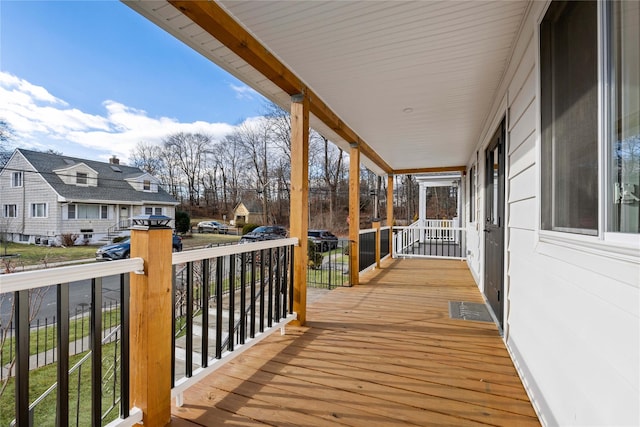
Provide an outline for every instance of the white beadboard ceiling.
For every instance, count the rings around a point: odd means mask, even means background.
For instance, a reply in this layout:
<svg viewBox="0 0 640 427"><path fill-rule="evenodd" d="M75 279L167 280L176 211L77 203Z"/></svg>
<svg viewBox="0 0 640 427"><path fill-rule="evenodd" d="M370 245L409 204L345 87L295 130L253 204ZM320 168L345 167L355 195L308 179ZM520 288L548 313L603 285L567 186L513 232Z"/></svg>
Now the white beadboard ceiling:
<svg viewBox="0 0 640 427"><path fill-rule="evenodd" d="M268 1L223 0L219 4L239 23L310 88L394 170L465 165L478 141L505 70L527 7L527 1ZM166 1L133 1L127 4L279 105L288 108L290 97ZM311 126L346 149L349 144L312 116ZM365 160L366 165L377 173L382 170Z"/></svg>

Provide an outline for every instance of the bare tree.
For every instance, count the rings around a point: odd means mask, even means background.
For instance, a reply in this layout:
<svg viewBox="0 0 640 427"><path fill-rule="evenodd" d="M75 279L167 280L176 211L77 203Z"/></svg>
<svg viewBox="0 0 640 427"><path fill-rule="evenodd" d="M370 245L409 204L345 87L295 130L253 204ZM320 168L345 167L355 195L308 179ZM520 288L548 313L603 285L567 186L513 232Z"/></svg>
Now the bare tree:
<svg viewBox="0 0 640 427"><path fill-rule="evenodd" d="M201 195L200 189L205 165L205 160L211 149L211 138L206 135L198 133L184 133L180 132L169 136L163 140L164 147L166 151L167 157L175 161L175 165L179 168L186 182L188 199L191 206L196 206Z"/></svg>
<svg viewBox="0 0 640 427"><path fill-rule="evenodd" d="M8 160L11 154L10 144L14 136L14 132L12 128L6 120L0 118L0 169L4 166Z"/></svg>
<svg viewBox="0 0 640 427"><path fill-rule="evenodd" d="M165 167L162 147L148 142L141 141L131 151L130 155L133 165L154 176L159 176L163 174Z"/></svg>

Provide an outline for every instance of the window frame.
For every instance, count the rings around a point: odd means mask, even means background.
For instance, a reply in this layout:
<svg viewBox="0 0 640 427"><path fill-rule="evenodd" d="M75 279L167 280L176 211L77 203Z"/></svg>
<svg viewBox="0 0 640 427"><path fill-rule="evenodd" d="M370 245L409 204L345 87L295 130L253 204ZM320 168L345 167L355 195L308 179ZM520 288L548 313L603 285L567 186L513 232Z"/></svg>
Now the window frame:
<svg viewBox="0 0 640 427"><path fill-rule="evenodd" d="M3 207L3 214L4 218L17 218L18 216L18 205L16 204L4 204ZM13 209L13 215L9 215L10 211L9 213L11 206Z"/></svg>
<svg viewBox="0 0 640 427"><path fill-rule="evenodd" d="M87 186L89 178L88 173L84 172L76 172L76 185L81 186Z"/></svg>
<svg viewBox="0 0 640 427"><path fill-rule="evenodd" d="M11 187L14 188L19 188L23 187L24 183L24 175L22 171L13 171L11 175ZM19 181L18 185L15 181Z"/></svg>
<svg viewBox="0 0 640 427"><path fill-rule="evenodd" d="M611 116L610 91L613 83L612 76L614 64L611 59L613 20L612 22L613 10L611 3L598 1L597 20L597 46L598 98L597 113L598 129L597 133L598 169L597 175L598 193L598 212L597 231L596 235L570 233L563 231L542 229L542 225L544 208L542 193L542 175L543 171L542 158L542 124L541 75L541 26L550 5L551 0L537 18L534 34L536 42L536 78L537 128L538 141L536 157L539 171L537 195L539 216L536 230L538 245L538 251L542 253L555 254L557 249L561 247L597 255L638 261L637 251L640 246L640 233L609 232L610 216L609 202L613 196L609 183L613 185L611 178L611 154L608 149L608 140L610 136Z"/></svg>
<svg viewBox="0 0 640 427"><path fill-rule="evenodd" d="M48 218L48 203L44 202L39 202L41 203L31 203L31 207L30 211L31 215L31 218L37 218L41 219L44 218ZM38 215L36 215L37 211L37 206L43 206L44 208L44 213L42 216Z"/></svg>

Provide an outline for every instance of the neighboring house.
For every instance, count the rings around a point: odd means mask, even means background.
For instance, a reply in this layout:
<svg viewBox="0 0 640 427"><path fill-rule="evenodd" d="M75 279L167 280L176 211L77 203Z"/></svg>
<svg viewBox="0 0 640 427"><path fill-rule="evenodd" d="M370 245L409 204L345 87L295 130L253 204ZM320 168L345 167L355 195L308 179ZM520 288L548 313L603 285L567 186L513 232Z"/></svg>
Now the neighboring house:
<svg viewBox="0 0 640 427"><path fill-rule="evenodd" d="M240 202L235 206L234 211L234 225L249 224L254 224L263 225L263 213L262 206L256 201L249 201L245 202Z"/></svg>
<svg viewBox="0 0 640 427"><path fill-rule="evenodd" d="M21 149L16 149L5 166L0 172L0 232L6 233L8 239L16 242L54 245L59 244L61 235L70 234L78 236L75 243L95 243L125 231L130 225L132 217L143 214L159 214L174 218L177 201L162 189L158 179L136 167L121 165L115 156L108 163Z"/></svg>

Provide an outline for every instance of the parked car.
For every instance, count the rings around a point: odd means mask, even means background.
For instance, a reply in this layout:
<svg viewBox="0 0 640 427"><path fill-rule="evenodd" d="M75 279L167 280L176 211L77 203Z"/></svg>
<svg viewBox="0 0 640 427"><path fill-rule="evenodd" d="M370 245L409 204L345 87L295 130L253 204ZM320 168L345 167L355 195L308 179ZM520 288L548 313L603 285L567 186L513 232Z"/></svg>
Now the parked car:
<svg viewBox="0 0 640 427"><path fill-rule="evenodd" d="M256 241L272 240L286 238L287 236L287 231L285 227L279 226L261 226L248 233L242 236L239 242L240 244L253 242Z"/></svg>
<svg viewBox="0 0 640 427"><path fill-rule="evenodd" d="M130 257L130 237L117 243L105 245L99 248L96 252L96 260L103 261L126 259ZM183 247L181 237L174 234L172 240L172 250L175 252L181 252Z"/></svg>
<svg viewBox="0 0 640 427"><path fill-rule="evenodd" d="M308 230L308 239L318 248L323 252L330 250L336 249L338 246L338 238L329 231L327 230L316 229L314 230Z"/></svg>
<svg viewBox="0 0 640 427"><path fill-rule="evenodd" d="M214 233L227 234L229 231L229 227L225 224L216 221L210 220L212 221L203 221L198 223L197 227L199 233Z"/></svg>

